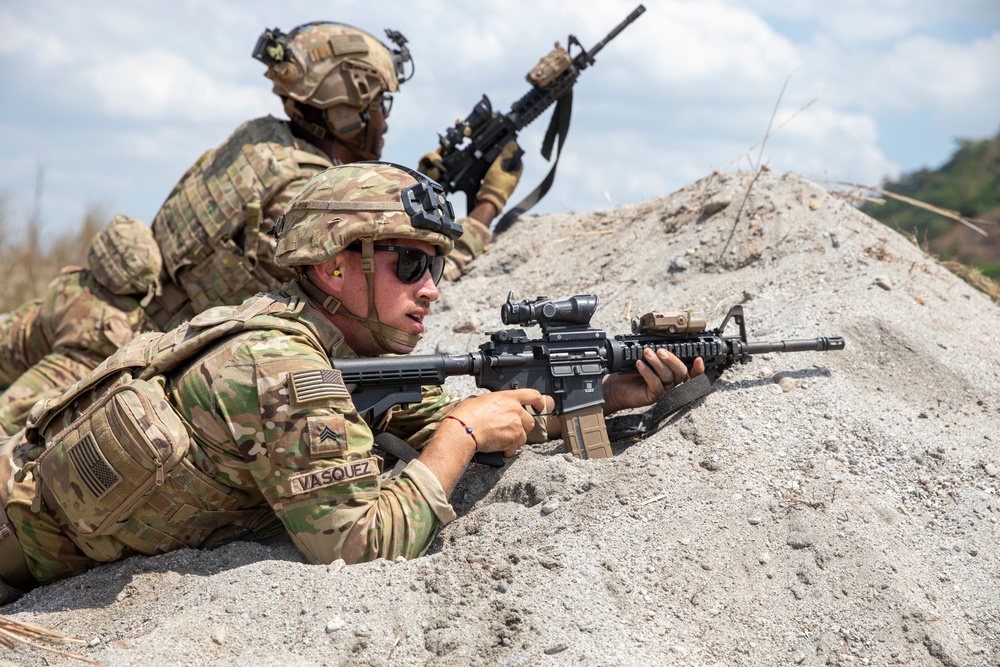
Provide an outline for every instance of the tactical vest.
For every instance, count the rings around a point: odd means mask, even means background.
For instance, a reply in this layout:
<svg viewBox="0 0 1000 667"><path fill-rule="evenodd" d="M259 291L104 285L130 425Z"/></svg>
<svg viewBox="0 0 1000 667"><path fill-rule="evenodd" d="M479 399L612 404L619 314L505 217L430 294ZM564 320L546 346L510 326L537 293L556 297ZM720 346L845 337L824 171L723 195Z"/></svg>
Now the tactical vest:
<svg viewBox="0 0 1000 667"><path fill-rule="evenodd" d="M214 480L214 464L204 456L194 457L197 446L185 421L166 396L166 375L224 338L252 330L276 330L303 337L326 355L315 331L295 318L305 304L297 297L277 301L270 295L260 295L238 307L224 306L208 310L170 333L146 332L123 347L60 397L37 404L30 414L24 437L37 449L26 456L30 461L18 475L32 474L35 485L34 510L39 511L41 498L66 534L89 558L106 563L134 553L153 555L184 547L208 547L225 543L264 526L271 530L281 527L269 506L253 503L245 493Z"/></svg>
<svg viewBox="0 0 1000 667"><path fill-rule="evenodd" d="M317 151L302 148L292 135L288 123L269 116L244 123L226 142L204 154L179 181L152 222L153 233L159 245L166 270L173 281L185 290L196 312L221 304L237 304L258 292L276 290L283 281L258 265L259 245L266 230L260 230L262 213L274 198L296 180L306 180L334 164Z"/></svg>

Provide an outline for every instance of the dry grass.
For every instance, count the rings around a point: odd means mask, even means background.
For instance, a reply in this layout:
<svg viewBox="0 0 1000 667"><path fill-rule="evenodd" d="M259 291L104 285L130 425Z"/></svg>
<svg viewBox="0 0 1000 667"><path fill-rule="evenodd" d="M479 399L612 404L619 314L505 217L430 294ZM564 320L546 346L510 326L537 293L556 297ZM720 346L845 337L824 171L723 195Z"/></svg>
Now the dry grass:
<svg viewBox="0 0 1000 667"><path fill-rule="evenodd" d="M849 187L846 191L830 190L831 194L841 197L855 203L866 201L877 203L884 203L884 201L865 194L872 192L931 212L962 224L983 236L989 235L980 225L994 225L996 221L973 218L968 218L955 211L895 193L873 186L833 180L820 180L822 182ZM1000 284L984 274L978 269L954 260L942 261L943 266L972 286L989 296L993 302L1000 304ZM930 255L934 256L927 247L911 235L907 235L914 244L919 246Z"/></svg>
<svg viewBox="0 0 1000 667"><path fill-rule="evenodd" d="M48 283L67 265L85 265L89 243L105 222L105 217L99 209L93 209L86 214L80 229L73 233L43 240L42 225L35 219L28 221L23 234L13 234L7 215L0 204L0 288L0 313L8 312L23 303L42 295Z"/></svg>
<svg viewBox="0 0 1000 667"><path fill-rule="evenodd" d="M0 646L11 648L18 644L36 648L65 657L71 658L95 665L100 663L80 655L54 648L52 645L67 644L87 644L84 640L68 635L57 630L16 620L5 616L0 616Z"/></svg>
<svg viewBox="0 0 1000 667"><path fill-rule="evenodd" d="M984 274L979 270L956 261L950 260L942 263L943 266L956 275L960 277L972 286L989 296L994 303L1000 304L1000 284Z"/></svg>

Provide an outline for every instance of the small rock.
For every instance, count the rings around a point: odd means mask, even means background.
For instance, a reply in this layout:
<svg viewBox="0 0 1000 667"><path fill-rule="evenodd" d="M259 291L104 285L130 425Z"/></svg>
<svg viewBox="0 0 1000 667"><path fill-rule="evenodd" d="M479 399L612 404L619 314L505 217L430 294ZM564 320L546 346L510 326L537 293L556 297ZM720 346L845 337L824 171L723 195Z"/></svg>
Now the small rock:
<svg viewBox="0 0 1000 667"><path fill-rule="evenodd" d="M724 209L730 205L732 200L728 195L717 195L708 201L702 206L702 213L706 216L710 216Z"/></svg>
<svg viewBox="0 0 1000 667"><path fill-rule="evenodd" d="M479 323L474 320L466 320L455 324L452 328L453 333L473 333L477 331L479 327Z"/></svg>
<svg viewBox="0 0 1000 667"><path fill-rule="evenodd" d="M333 573L338 572L346 566L346 562L342 559L338 559L327 565L327 573Z"/></svg>
<svg viewBox="0 0 1000 667"><path fill-rule="evenodd" d="M226 628L222 627L218 627L213 629L211 633L211 640L216 644L221 646L225 644L227 636Z"/></svg>
<svg viewBox="0 0 1000 667"><path fill-rule="evenodd" d="M678 273L686 271L690 268L690 262L686 258L682 257L678 257L673 260L670 265L668 271L672 273Z"/></svg>
<svg viewBox="0 0 1000 667"><path fill-rule="evenodd" d="M776 381L783 391L787 393L788 392L795 388L796 384L795 380L787 375L780 374L776 377Z"/></svg>
<svg viewBox="0 0 1000 667"><path fill-rule="evenodd" d="M763 518L758 515L753 515L747 518L749 524L754 526L759 525L763 522Z"/></svg>
<svg viewBox="0 0 1000 667"><path fill-rule="evenodd" d="M998 473L998 469L995 465L991 463L987 463L984 467L985 472L992 477L996 477Z"/></svg>
<svg viewBox="0 0 1000 667"><path fill-rule="evenodd" d="M558 509L560 505L558 500L553 499L546 502L541 509L542 514L546 515L550 514Z"/></svg>
<svg viewBox="0 0 1000 667"><path fill-rule="evenodd" d="M758 561L761 565L765 565L770 562L771 557L769 553L764 552L758 555Z"/></svg>
<svg viewBox="0 0 1000 667"><path fill-rule="evenodd" d="M714 457L703 459L703 460L699 462L699 466L706 470L714 472L718 471L723 469L723 465Z"/></svg>
<svg viewBox="0 0 1000 667"><path fill-rule="evenodd" d="M335 617L328 622L325 628L325 632L328 634L341 630L345 627L345 622L339 617Z"/></svg>
<svg viewBox="0 0 1000 667"><path fill-rule="evenodd" d="M547 655L553 655L564 651L568 648L568 644L561 642L545 648L543 652Z"/></svg>
<svg viewBox="0 0 1000 667"><path fill-rule="evenodd" d="M890 280L887 276L879 276L875 278L874 284L888 291L894 289Z"/></svg>

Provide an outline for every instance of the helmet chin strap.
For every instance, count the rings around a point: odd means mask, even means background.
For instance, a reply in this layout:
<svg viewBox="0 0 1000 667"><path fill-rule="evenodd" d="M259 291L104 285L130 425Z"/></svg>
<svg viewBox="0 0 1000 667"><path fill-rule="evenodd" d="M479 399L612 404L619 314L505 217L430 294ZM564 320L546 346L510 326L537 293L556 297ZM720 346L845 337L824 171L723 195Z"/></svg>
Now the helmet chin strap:
<svg viewBox="0 0 1000 667"><path fill-rule="evenodd" d="M420 335L407 333L382 323L379 318L374 300L374 242L370 239L362 239L362 269L365 276L368 289L368 317L357 316L344 308L342 302L323 291L304 274L300 285L308 295L321 304L322 308L331 314L339 314L355 320L372 333L377 344L385 353L399 354L388 345L389 340L411 348L415 347L421 339Z"/></svg>
<svg viewBox="0 0 1000 667"><path fill-rule="evenodd" d="M369 105L368 111L359 115L364 125L364 130L351 139L344 139L335 136L335 140L349 147L358 155L360 160L380 160L381 151L377 150L380 137L380 133L372 120L374 111L380 103L376 98ZM334 132L330 126L330 133Z"/></svg>

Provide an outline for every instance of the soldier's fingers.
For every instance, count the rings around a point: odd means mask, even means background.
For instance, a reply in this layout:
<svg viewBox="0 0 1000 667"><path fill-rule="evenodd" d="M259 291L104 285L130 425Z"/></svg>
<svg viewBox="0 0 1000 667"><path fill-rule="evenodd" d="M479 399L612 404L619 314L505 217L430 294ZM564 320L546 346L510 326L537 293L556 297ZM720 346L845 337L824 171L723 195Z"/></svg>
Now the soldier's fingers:
<svg viewBox="0 0 1000 667"><path fill-rule="evenodd" d="M659 396L666 391L666 388L672 384L673 378L672 374L668 367L647 349L644 353L644 361L636 362L636 370L645 381L648 389L655 396ZM651 358L647 357L646 353L650 353Z"/></svg>
<svg viewBox="0 0 1000 667"><path fill-rule="evenodd" d="M686 379L686 369L683 363L678 360L673 354L665 350L658 350L654 353L652 350L648 349L643 352L649 353L644 355L650 367L656 374L659 380L665 387L669 387Z"/></svg>
<svg viewBox="0 0 1000 667"><path fill-rule="evenodd" d="M531 406L540 414L545 413L545 398L541 393L534 389L518 389L509 391L513 398L519 402L523 406Z"/></svg>

